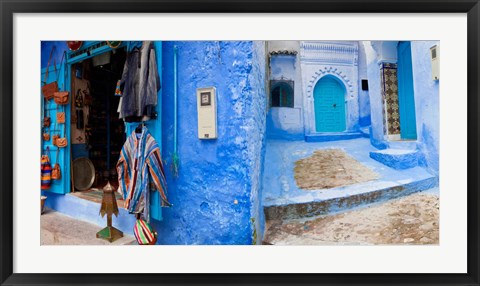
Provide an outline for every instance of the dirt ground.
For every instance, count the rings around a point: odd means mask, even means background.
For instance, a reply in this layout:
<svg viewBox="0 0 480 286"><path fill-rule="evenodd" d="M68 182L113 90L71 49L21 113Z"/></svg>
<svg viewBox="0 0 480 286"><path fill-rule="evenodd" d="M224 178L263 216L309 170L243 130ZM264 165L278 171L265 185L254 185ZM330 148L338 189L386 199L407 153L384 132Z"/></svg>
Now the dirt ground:
<svg viewBox="0 0 480 286"><path fill-rule="evenodd" d="M312 156L299 160L295 162L294 175L298 187L307 190L314 190L339 187L378 179L379 175L360 163L340 149L328 149L324 150L316 150Z"/></svg>
<svg viewBox="0 0 480 286"><path fill-rule="evenodd" d="M439 198L436 194L424 193L418 193L412 195L356 210L340 214L307 220L275 221L268 221L266 233L264 240L264 244L287 245L323 245L340 244L344 245L399 244L439 244Z"/></svg>

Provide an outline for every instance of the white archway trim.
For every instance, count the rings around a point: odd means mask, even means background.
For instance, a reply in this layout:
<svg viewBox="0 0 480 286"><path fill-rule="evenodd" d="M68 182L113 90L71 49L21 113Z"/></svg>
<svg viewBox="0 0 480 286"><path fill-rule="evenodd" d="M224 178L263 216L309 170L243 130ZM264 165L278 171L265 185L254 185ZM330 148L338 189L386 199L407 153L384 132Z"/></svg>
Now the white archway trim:
<svg viewBox="0 0 480 286"><path fill-rule="evenodd" d="M307 98L313 97L313 92L314 88L320 79L328 75L333 76L341 82L342 82L346 90L346 96L345 101L348 100L347 96L353 97L354 93L353 84L346 74L339 69L335 67L330 66L328 67L326 66L322 68L324 69L320 69L313 74L307 84Z"/></svg>

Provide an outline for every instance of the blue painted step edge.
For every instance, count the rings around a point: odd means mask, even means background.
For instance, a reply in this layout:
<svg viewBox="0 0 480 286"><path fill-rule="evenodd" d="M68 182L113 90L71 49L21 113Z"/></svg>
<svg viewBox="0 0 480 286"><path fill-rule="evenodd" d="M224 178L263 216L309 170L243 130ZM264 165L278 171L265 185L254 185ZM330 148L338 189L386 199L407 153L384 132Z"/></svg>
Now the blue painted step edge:
<svg viewBox="0 0 480 286"><path fill-rule="evenodd" d="M352 132L350 133L324 133L308 135L305 136L305 141L308 142L326 142L331 141L348 140L352 139L361 138L365 135L359 132Z"/></svg>
<svg viewBox="0 0 480 286"><path fill-rule="evenodd" d="M397 186L393 186L369 192L357 194L352 196L329 199L321 201L315 201L297 204L275 205L264 207L264 212L266 220L281 220L305 218L340 213L360 207L366 206L373 203L378 203L412 194L430 189L438 186L438 177L432 176L421 180Z"/></svg>
<svg viewBox="0 0 480 286"><path fill-rule="evenodd" d="M370 158L371 158L385 165L394 169L401 170L411 168L418 166L420 156L418 150L411 150L389 149L384 149L386 150L374 151L370 152Z"/></svg>

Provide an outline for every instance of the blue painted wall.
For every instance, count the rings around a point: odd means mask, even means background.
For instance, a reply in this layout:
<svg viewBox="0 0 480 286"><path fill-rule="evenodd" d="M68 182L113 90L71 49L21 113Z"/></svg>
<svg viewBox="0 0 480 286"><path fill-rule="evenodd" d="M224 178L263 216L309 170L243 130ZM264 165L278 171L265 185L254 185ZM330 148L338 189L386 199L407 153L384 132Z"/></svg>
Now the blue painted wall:
<svg viewBox="0 0 480 286"><path fill-rule="evenodd" d="M54 61L55 60L57 64L60 64L63 52L68 49L67 48L66 41L42 41L41 44L41 67L44 68L47 66L50 55L51 50L54 45L56 50L57 51L54 51L50 65L54 66L53 65Z"/></svg>
<svg viewBox="0 0 480 286"><path fill-rule="evenodd" d="M262 43L247 41L238 42L227 41L223 42L165 42L163 46L163 152L169 189L168 196L174 207L163 210L164 220L154 225L159 233L159 244L254 244L254 233L261 237L261 213L260 209L262 162L265 143L265 123L266 113L264 48ZM198 140L197 132L196 88L214 86L217 90L217 120L218 140ZM174 178L172 172L173 134L173 48L175 44L178 48L178 153L180 161L178 178Z"/></svg>
<svg viewBox="0 0 480 286"><path fill-rule="evenodd" d="M422 153L425 160L425 165L434 173L438 175L439 169L439 130L440 126L439 121L439 81L432 80L431 73L430 48L435 45L439 45L439 41L412 41L411 43L414 86L414 91L417 125L417 147Z"/></svg>
<svg viewBox="0 0 480 286"><path fill-rule="evenodd" d="M362 79L366 79L368 80L366 59L365 50L364 46L360 42L358 53L358 90L359 96L358 94L359 104L359 123L360 127L365 127L371 125L371 111L369 93L370 92L362 90Z"/></svg>
<svg viewBox="0 0 480 286"><path fill-rule="evenodd" d="M383 131L384 125L382 109L383 108L381 90L381 82L380 63L382 59L381 54L381 47L376 43L368 41L366 42L361 42L365 52L365 61L367 72L367 76L369 83L369 103L371 111L370 116L371 127L370 130L370 138L372 145L380 149L385 149L387 145L385 140Z"/></svg>

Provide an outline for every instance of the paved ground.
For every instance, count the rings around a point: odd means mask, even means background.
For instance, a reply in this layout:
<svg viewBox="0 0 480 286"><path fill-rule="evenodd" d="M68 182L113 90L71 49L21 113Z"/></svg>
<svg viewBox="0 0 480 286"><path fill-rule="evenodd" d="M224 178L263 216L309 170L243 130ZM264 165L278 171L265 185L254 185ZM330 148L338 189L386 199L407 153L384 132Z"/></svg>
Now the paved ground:
<svg viewBox="0 0 480 286"><path fill-rule="evenodd" d="M284 245L352 245L393 244L439 244L439 193L437 188L428 191L373 205L344 213L305 220L268 221L264 240L265 244Z"/></svg>
<svg viewBox="0 0 480 286"><path fill-rule="evenodd" d="M355 195L368 193L378 190L395 188L407 185L413 191L424 189L424 185L435 185L437 179L420 166L403 170L396 170L386 166L370 158L369 152L377 150L370 143L369 139L363 138L356 139L330 142L314 142L271 140L267 141L264 169L263 184L264 188L262 196L262 200L265 207L308 203L340 198L346 198ZM378 179L338 186L332 188L304 189L298 186L295 177L295 162L311 157L316 151L333 149L344 152L355 161L377 175ZM352 174L337 170L337 174L347 178ZM336 161L337 166L341 166L341 162ZM321 178L319 173L317 179Z"/></svg>
<svg viewBox="0 0 480 286"><path fill-rule="evenodd" d="M41 245L117 245L136 244L136 239L132 236L126 235L122 238L111 243L105 240L96 238L96 233L102 228L96 225L69 217L49 209L47 209L41 216Z"/></svg>
<svg viewBox="0 0 480 286"><path fill-rule="evenodd" d="M325 189L365 182L378 179L379 175L360 163L340 149L326 149L315 151L312 156L301 159L295 162L294 176L297 186L302 189L311 190Z"/></svg>

